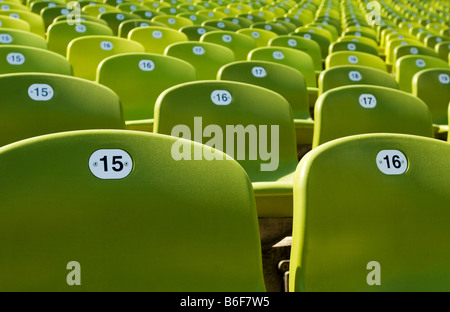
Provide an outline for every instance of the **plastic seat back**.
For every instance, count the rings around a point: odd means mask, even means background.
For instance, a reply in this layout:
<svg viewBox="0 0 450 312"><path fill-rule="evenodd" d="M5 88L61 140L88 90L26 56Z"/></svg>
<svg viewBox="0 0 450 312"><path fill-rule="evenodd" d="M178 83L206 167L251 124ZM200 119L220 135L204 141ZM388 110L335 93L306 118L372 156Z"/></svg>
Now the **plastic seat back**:
<svg viewBox="0 0 450 312"><path fill-rule="evenodd" d="M0 80L1 96L0 103L2 131L0 138L0 146L31 137L50 133L75 130L92 129L124 129L124 122L120 100L114 92L107 88L91 82L73 77L53 74L18 73L1 75Z"/></svg>
<svg viewBox="0 0 450 312"><path fill-rule="evenodd" d="M177 161L172 156L172 149L178 140L170 137L134 131L101 130L67 132L27 140L0 149L0 166L2 173L0 180L2 203L0 210L1 239L0 289L8 291L174 291L264 291L261 250L255 204L251 184L246 174L236 161L224 157L220 160ZM193 153L211 149L186 140ZM39 160L39 167L30 158ZM225 187L228 192L216 192Z"/></svg>
<svg viewBox="0 0 450 312"><path fill-rule="evenodd" d="M292 244L289 274L289 291L361 292L370 291L392 292L397 291L450 291L450 253L445 239L450 233L447 223L449 216L450 194L447 190L450 183L449 144L438 140L416 136L392 134L370 134L349 137L333 141L314 149L301 160L294 179L294 206Z"/></svg>
<svg viewBox="0 0 450 312"><path fill-rule="evenodd" d="M165 54L166 55L178 58L191 64L196 70L198 80L215 80L219 69L224 65L235 61L234 53L228 48L218 44L203 42L182 42L178 43L175 43L171 45L166 49Z"/></svg>
<svg viewBox="0 0 450 312"><path fill-rule="evenodd" d="M123 53L144 52L144 47L137 42L118 37L106 36L86 36L84 37L76 38L69 43L68 49L67 58L72 64L75 76L90 80L95 81L98 65L104 59L110 56Z"/></svg>
<svg viewBox="0 0 450 312"><path fill-rule="evenodd" d="M433 137L432 117L427 105L420 99L408 93L395 89L378 86L353 85L332 89L322 94L317 100L314 113L315 124L313 142L313 148L326 142L346 136L369 133L397 133L417 135L428 137Z"/></svg>

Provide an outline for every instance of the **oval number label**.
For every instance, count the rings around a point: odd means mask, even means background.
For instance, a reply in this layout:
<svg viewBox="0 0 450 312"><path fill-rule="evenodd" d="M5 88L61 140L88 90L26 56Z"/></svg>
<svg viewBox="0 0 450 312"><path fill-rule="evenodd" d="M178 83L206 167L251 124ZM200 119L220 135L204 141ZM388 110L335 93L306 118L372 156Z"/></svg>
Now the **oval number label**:
<svg viewBox="0 0 450 312"><path fill-rule="evenodd" d="M405 155L401 152L397 150L382 150L377 154L376 158L377 166L381 172L387 175L400 175L406 172L408 166L408 162Z"/></svg>
<svg viewBox="0 0 450 312"><path fill-rule="evenodd" d="M262 67L258 66L256 66L252 68L252 72L253 76L257 77L258 78L262 78L266 76L267 74L266 70Z"/></svg>
<svg viewBox="0 0 450 312"><path fill-rule="evenodd" d="M50 85L46 84L32 84L28 89L28 94L31 99L37 101L48 101L52 99L54 95L54 91L52 87Z"/></svg>
<svg viewBox="0 0 450 312"><path fill-rule="evenodd" d="M123 150L119 149L101 149L96 151L90 156L89 161L89 168L92 174L98 178L103 179L122 179L126 177L131 173L133 166L132 159L128 153Z"/></svg>
<svg viewBox="0 0 450 312"><path fill-rule="evenodd" d="M9 53L7 56L7 62L12 65L20 65L24 64L25 60L25 58L23 54L19 53Z"/></svg>
<svg viewBox="0 0 450 312"><path fill-rule="evenodd" d="M362 107L365 108L373 108L377 105L377 101L375 96L371 94L361 94L359 98L359 102Z"/></svg>
<svg viewBox="0 0 450 312"><path fill-rule="evenodd" d="M211 99L214 104L219 105L228 105L231 103L232 99L231 93L225 90L216 90L211 93Z"/></svg>

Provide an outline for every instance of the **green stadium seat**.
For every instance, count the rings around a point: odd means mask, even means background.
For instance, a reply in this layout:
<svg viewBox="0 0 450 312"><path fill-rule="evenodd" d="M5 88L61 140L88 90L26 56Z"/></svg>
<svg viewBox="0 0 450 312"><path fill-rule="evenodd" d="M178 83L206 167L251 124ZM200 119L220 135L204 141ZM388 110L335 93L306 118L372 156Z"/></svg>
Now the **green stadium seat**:
<svg viewBox="0 0 450 312"><path fill-rule="evenodd" d="M157 22L153 22L147 19L144 19L140 18L138 19L134 19L122 22L119 26L118 29L118 36L124 38L128 38L129 33L134 29L140 27L156 26L161 27L166 27L166 25Z"/></svg>
<svg viewBox="0 0 450 312"><path fill-rule="evenodd" d="M321 49L321 54L323 61L328 55L329 47L331 43L331 40L327 36L304 29L300 30L297 30L290 35L299 36L309 40L312 40L318 43Z"/></svg>
<svg viewBox="0 0 450 312"><path fill-rule="evenodd" d="M376 48L372 45L362 42L353 42L343 41L337 42L338 41L331 43L329 47L329 55L330 55L335 52L344 51L354 51L367 53L371 54L375 56L379 56L379 53L377 48Z"/></svg>
<svg viewBox="0 0 450 312"><path fill-rule="evenodd" d="M40 15L33 13L29 11L17 10L10 10L6 11L0 11L0 16L7 16L15 18L22 20L26 22L30 25L30 32L31 32L45 38L45 34L44 23L43 19Z"/></svg>
<svg viewBox="0 0 450 312"><path fill-rule="evenodd" d="M254 188L258 216L262 218L277 217L292 217L292 174L297 164L296 142L292 111L289 103L282 96L268 89L244 83L228 81L197 81L172 87L163 92L158 99L155 108L155 119L154 132L191 139L213 147L218 150L222 150L239 162L246 171L249 176ZM179 145L175 151L181 150Z"/></svg>
<svg viewBox="0 0 450 312"><path fill-rule="evenodd" d="M196 80L196 72L194 67L188 63L179 59L163 55L143 53L129 53L112 56L107 58L100 63L97 74L97 82L113 90L120 97L127 129L153 132L153 127L154 107L158 96L165 90L175 85L190 81Z"/></svg>
<svg viewBox="0 0 450 312"><path fill-rule="evenodd" d="M129 32L128 39L139 43L144 46L145 52L150 53L164 54L167 47L171 44L179 42L188 41L187 35L183 33L173 29L166 27L149 26L151 27L142 27L134 29Z"/></svg>
<svg viewBox="0 0 450 312"><path fill-rule="evenodd" d="M263 47L257 48L251 51L248 56L248 60L257 60L274 62L289 66L296 69L302 73L305 79L307 87L310 107L314 107L314 104L317 98L318 91L315 70L312 58L306 53L297 49L281 47L275 46L277 47Z"/></svg>
<svg viewBox="0 0 450 312"><path fill-rule="evenodd" d="M346 136L369 133L398 133L433 137L433 123L430 111L424 102L411 94L396 89L370 85L355 85L335 88L321 94L316 102L314 116L315 123L312 149L326 142Z"/></svg>
<svg viewBox="0 0 450 312"><path fill-rule="evenodd" d="M251 184L245 172L236 161L224 156L221 160L181 161L174 160L170 152L179 139L148 133L120 130L91 130L60 133L26 140L0 149L1 187L2 205L0 209L1 221L1 275L0 288L9 291L111 291L177 292L181 291L204 292L209 291L222 292L265 292L257 218ZM209 147L186 141L194 150L211 151ZM74 272L74 264L78 265L81 276L79 280ZM31 159L39 159L39 167ZM227 192L216 192L224 187Z"/></svg>
<svg viewBox="0 0 450 312"><path fill-rule="evenodd" d="M209 32L216 31L217 31L217 28L208 26L194 25L190 25L192 26L186 26L182 27L179 31L185 33L188 38L189 41L200 41L200 38L205 34Z"/></svg>
<svg viewBox="0 0 450 312"><path fill-rule="evenodd" d="M440 138L445 140L447 137L449 124L448 117L448 108L450 100L450 68L434 68L432 69L427 69L419 71L413 76L412 83L412 94L418 97L424 101L430 109L435 127L435 137Z"/></svg>
<svg viewBox="0 0 450 312"><path fill-rule="evenodd" d="M107 88L86 80L64 75L37 73L20 73L16 74L5 74L0 76L0 86L2 97L0 101L2 132L0 136L0 146L6 145L24 139L45 134L66 131L90 129L124 129L124 122L120 100L116 94Z"/></svg>
<svg viewBox="0 0 450 312"><path fill-rule="evenodd" d="M72 40L68 46L67 58L73 66L74 76L94 81L96 80L97 69L100 62L107 57L123 53L140 52L144 52L144 47L137 42L118 37L106 36L86 36Z"/></svg>
<svg viewBox="0 0 450 312"><path fill-rule="evenodd" d="M321 51L319 44L313 40L309 40L298 36L288 35L286 36L278 36L274 38L269 41L268 46L274 47L277 46L291 48L299 50L304 52L308 54L312 58L314 65L316 75L320 74L323 69Z"/></svg>
<svg viewBox="0 0 450 312"><path fill-rule="evenodd" d="M236 60L246 60L249 52L256 48L256 43L253 39L248 36L230 31L226 31L216 30L207 33L203 35L200 39L201 42L207 42L221 45L230 49L233 51Z"/></svg>
<svg viewBox="0 0 450 312"><path fill-rule="evenodd" d="M23 20L18 19L3 15L0 15L0 30L6 28L11 29L15 29L29 32L30 31L30 27L29 23Z"/></svg>
<svg viewBox="0 0 450 312"><path fill-rule="evenodd" d="M47 41L42 37L33 33L27 31L15 29L5 28L0 28L0 46L7 45L20 45L39 48L43 49L47 49Z"/></svg>
<svg viewBox="0 0 450 312"><path fill-rule="evenodd" d="M437 53L430 48L424 46L419 44L408 44L406 45L400 45L395 48L393 54L393 62L391 66L396 63L397 60L403 56L412 55L425 55L433 57L438 57ZM395 67L396 66L392 67L392 72L395 72Z"/></svg>
<svg viewBox="0 0 450 312"><path fill-rule="evenodd" d="M152 20L152 21L162 23L166 25L166 26L175 30L179 30L181 28L185 26L189 26L194 25L194 22L188 18L179 16L163 15L159 15L161 16L155 16Z"/></svg>
<svg viewBox="0 0 450 312"><path fill-rule="evenodd" d="M89 4L85 6L82 7L82 12L84 12L89 15L94 17L98 17L101 14L107 12L121 12L119 9L114 6L102 3L103 4Z"/></svg>
<svg viewBox="0 0 450 312"><path fill-rule="evenodd" d="M141 17L138 15L126 12L106 12L98 15L98 19L100 19L106 21L108 25L111 29L112 30L114 35L117 36L118 34L119 27L122 22L137 19Z"/></svg>
<svg viewBox="0 0 450 312"><path fill-rule="evenodd" d="M320 74L318 82L319 96L328 90L340 87L359 84L360 85L371 85L382 86L390 88L398 89L398 84L393 76L385 71L366 66L350 65L343 65L341 66L335 66L325 70Z"/></svg>
<svg viewBox="0 0 450 312"><path fill-rule="evenodd" d="M445 61L448 61L448 56L450 52L450 40L446 40L435 45L435 50L438 54L441 59Z"/></svg>
<svg viewBox="0 0 450 312"><path fill-rule="evenodd" d="M288 66L276 63L263 61L238 61L223 66L219 71L217 76L218 80L237 81L255 85L269 89L281 95L288 101L292 108L297 140L297 145L311 145L312 143L314 121L312 119L310 113L306 83L302 74L298 71Z"/></svg>
<svg viewBox="0 0 450 312"><path fill-rule="evenodd" d="M337 52L334 52L328 55L326 59L325 66L326 70L335 66L350 65L366 66L388 72L387 71L386 63L378 56L371 54L363 52L355 51L341 51Z"/></svg>
<svg viewBox="0 0 450 312"><path fill-rule="evenodd" d="M239 24L228 20L218 19L209 19L204 21L201 25L204 26L213 27L217 30L228 31L232 31L234 32L242 28Z"/></svg>
<svg viewBox="0 0 450 312"><path fill-rule="evenodd" d="M64 75L72 75L72 66L66 58L56 53L47 50L32 47L9 45L0 45L0 74L4 74L24 72L35 72L50 73Z"/></svg>
<svg viewBox="0 0 450 312"><path fill-rule="evenodd" d="M235 59L233 51L221 45L207 42L179 42L171 45L166 49L165 54L166 55L178 58L191 64L196 70L198 80L215 80L219 69L224 65L235 61Z"/></svg>
<svg viewBox="0 0 450 312"><path fill-rule="evenodd" d="M446 62L438 58L430 56L424 55L406 55L396 60L395 67L395 76L401 90L408 92L412 92L412 79L414 75L419 71L426 69L433 68L448 68L449 66L448 62Z"/></svg>
<svg viewBox="0 0 450 312"><path fill-rule="evenodd" d="M287 28L282 25L280 25L273 21L267 21L265 22L260 22L254 23L249 27L252 29L263 29L276 33L278 36L283 35L287 35L291 32Z"/></svg>
<svg viewBox="0 0 450 312"><path fill-rule="evenodd" d="M238 30L235 32L251 37L255 42L257 47L266 47L271 39L272 39L278 36L275 32L263 29L255 28L242 28Z"/></svg>
<svg viewBox="0 0 450 312"><path fill-rule="evenodd" d="M64 20L53 23L48 29L47 34L48 49L57 53L65 57L67 54L67 49L70 42L74 39L81 37L89 36L94 35L109 36L113 36L113 31L107 26L100 23L93 22L87 21L80 21L75 24L71 25L68 21Z"/></svg>
<svg viewBox="0 0 450 312"><path fill-rule="evenodd" d="M446 220L450 217L449 213L450 193L446 191L450 181L449 144L438 140L417 136L394 134L368 134L348 137L327 143L308 153L300 162L294 178L294 209L292 243L289 273L289 290L315 292L399 292L450 291L449 253L445 237L450 235Z"/></svg>

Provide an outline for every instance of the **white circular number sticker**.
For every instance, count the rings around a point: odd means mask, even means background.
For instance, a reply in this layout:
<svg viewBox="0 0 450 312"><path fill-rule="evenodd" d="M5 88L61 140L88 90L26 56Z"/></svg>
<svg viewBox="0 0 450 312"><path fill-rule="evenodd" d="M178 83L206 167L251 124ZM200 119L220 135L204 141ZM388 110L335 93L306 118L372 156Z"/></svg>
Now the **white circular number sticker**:
<svg viewBox="0 0 450 312"><path fill-rule="evenodd" d="M28 89L28 94L31 99L37 101L48 101L52 99L54 95L54 91L52 87L50 85L46 84L32 84Z"/></svg>
<svg viewBox="0 0 450 312"><path fill-rule="evenodd" d="M12 36L9 34L0 34L0 43L5 44L10 44L13 40Z"/></svg>
<svg viewBox="0 0 450 312"><path fill-rule="evenodd" d="M222 37L222 41L224 42L228 42L227 43L232 41L232 37L229 35L223 35Z"/></svg>
<svg viewBox="0 0 450 312"><path fill-rule="evenodd" d="M309 40L312 38L310 34L304 34L303 37Z"/></svg>
<svg viewBox="0 0 450 312"><path fill-rule="evenodd" d="M251 35L253 38L259 38L260 37L260 33L258 32L252 32Z"/></svg>
<svg viewBox="0 0 450 312"><path fill-rule="evenodd" d="M357 64L358 62L359 61L357 57L353 55L350 55L348 58L349 63L353 64Z"/></svg>
<svg viewBox="0 0 450 312"><path fill-rule="evenodd" d="M448 74L440 74L439 77L438 77L441 84L449 84L450 80L450 78Z"/></svg>
<svg viewBox="0 0 450 312"><path fill-rule="evenodd" d="M193 49L193 53L196 55L203 55L205 52L204 48L200 46L194 46Z"/></svg>
<svg viewBox="0 0 450 312"><path fill-rule="evenodd" d="M351 43L350 42L347 46L347 49L351 51L355 51L356 49L356 48L355 44Z"/></svg>
<svg viewBox="0 0 450 312"><path fill-rule="evenodd" d="M25 58L23 54L19 53L9 53L6 58L8 63L12 65L20 65L24 64L25 60Z"/></svg>
<svg viewBox="0 0 450 312"><path fill-rule="evenodd" d="M222 22L218 22L217 25L218 28L225 28L225 24Z"/></svg>
<svg viewBox="0 0 450 312"><path fill-rule="evenodd" d="M85 25L80 24L75 26L75 31L79 33L83 33L87 31L85 30L87 30Z"/></svg>
<svg viewBox="0 0 450 312"><path fill-rule="evenodd" d="M413 54L418 54L418 49L415 47L411 47L410 49L410 53Z"/></svg>
<svg viewBox="0 0 450 312"><path fill-rule="evenodd" d="M416 65L417 67L421 67L421 68L426 66L426 64L424 60L422 59L417 59L416 61Z"/></svg>
<svg viewBox="0 0 450 312"><path fill-rule="evenodd" d="M203 28L199 28L197 31L198 34L201 35L205 34L206 32L207 31Z"/></svg>
<svg viewBox="0 0 450 312"><path fill-rule="evenodd" d="M100 47L102 50L109 51L113 49L113 43L109 41L104 41L100 43Z"/></svg>
<svg viewBox="0 0 450 312"><path fill-rule="evenodd" d="M153 61L149 60L141 60L139 63L139 68L143 71L153 71L155 67L155 65Z"/></svg>
<svg viewBox="0 0 450 312"><path fill-rule="evenodd" d="M350 80L353 81L360 81L362 78L362 76L360 72L358 71L350 71L348 75Z"/></svg>
<svg viewBox="0 0 450 312"><path fill-rule="evenodd" d="M288 45L292 47L296 47L298 43L297 42L295 39L289 39L288 41Z"/></svg>
<svg viewBox="0 0 450 312"><path fill-rule="evenodd" d="M273 54L273 58L277 60L282 60L284 58L284 54L280 51L274 51Z"/></svg>
<svg viewBox="0 0 450 312"><path fill-rule="evenodd" d="M169 18L168 21L168 23L172 25L176 23L176 20L173 18Z"/></svg>
<svg viewBox="0 0 450 312"><path fill-rule="evenodd" d="M128 176L131 172L133 168L133 164L132 159L128 153L123 150L119 149L101 149L96 151L90 156L89 161L89 168L92 174L98 178L103 179L122 179Z"/></svg>
<svg viewBox="0 0 450 312"><path fill-rule="evenodd" d="M152 34L153 38L158 39L162 38L163 36L162 32L157 30L153 31Z"/></svg>
<svg viewBox="0 0 450 312"><path fill-rule="evenodd" d="M122 21L126 18L125 17L124 15L119 13L119 14L116 15L116 19L120 21Z"/></svg>
<svg viewBox="0 0 450 312"><path fill-rule="evenodd" d="M375 96L371 94L361 94L359 98L359 102L362 107L365 108L373 108L377 105L377 101Z"/></svg>
<svg viewBox="0 0 450 312"><path fill-rule="evenodd" d="M262 78L266 76L267 74L266 70L262 67L258 66L256 66L252 68L252 72L253 76L257 77L258 78Z"/></svg>
<svg viewBox="0 0 450 312"><path fill-rule="evenodd" d="M231 93L225 90L216 90L211 93L211 99L214 104L219 105L228 105L231 103L232 99Z"/></svg>
<svg viewBox="0 0 450 312"><path fill-rule="evenodd" d="M382 150L377 154L376 158L376 162L378 167L381 172L387 175L400 175L406 172L408 166L408 162L405 155L401 152L397 150Z"/></svg>

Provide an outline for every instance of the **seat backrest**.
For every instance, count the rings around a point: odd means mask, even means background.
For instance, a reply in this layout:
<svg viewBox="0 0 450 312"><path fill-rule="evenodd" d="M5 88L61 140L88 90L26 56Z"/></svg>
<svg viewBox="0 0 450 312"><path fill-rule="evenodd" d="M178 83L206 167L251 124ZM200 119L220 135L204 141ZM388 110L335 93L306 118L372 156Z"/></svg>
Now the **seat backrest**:
<svg viewBox="0 0 450 312"><path fill-rule="evenodd" d="M412 92L412 79L415 74L420 71L425 69L434 68L448 68L450 64L440 59L435 57L424 55L406 55L396 60L395 67L395 76L401 90L408 92Z"/></svg>
<svg viewBox="0 0 450 312"><path fill-rule="evenodd" d="M413 77L412 82L412 94L418 97L424 101L430 109L434 123L441 125L448 125L448 107L450 100L450 68L435 68L433 69L428 69L417 72Z"/></svg>
<svg viewBox="0 0 450 312"><path fill-rule="evenodd" d="M235 56L235 60L246 60L249 52L256 48L256 43L253 39L248 36L234 32L230 31L215 30L207 33L203 35L200 39L201 42L206 42L218 44L228 48L232 50Z"/></svg>
<svg viewBox="0 0 450 312"><path fill-rule="evenodd" d="M225 152L236 159L246 171L252 182L263 181L272 181L292 173L298 161L296 153L296 137L291 106L282 96L268 89L240 82L217 81L200 81L181 84L168 89L161 94L156 103L154 132L176 136L194 140L214 147Z"/></svg>
<svg viewBox="0 0 450 312"><path fill-rule="evenodd" d="M4 11L0 11L0 16L7 16L16 18L22 20L26 21L30 26L30 32L35 34L43 38L45 38L45 33L43 17L41 15L33 13L30 11L19 10L15 9L11 9L11 10Z"/></svg>
<svg viewBox="0 0 450 312"><path fill-rule="evenodd" d="M393 54L393 63L394 65L396 61L403 56L410 55L425 55L434 57L438 57L437 53L433 50L420 44L408 44L406 45L400 45L395 48ZM392 70L395 71L395 67L393 67Z"/></svg>
<svg viewBox="0 0 450 312"><path fill-rule="evenodd" d="M128 39L139 43L145 48L145 52L150 53L164 54L165 49L171 44L179 42L189 41L187 35L183 33L168 27L148 26L150 27L142 27L131 30L128 35Z"/></svg>
<svg viewBox="0 0 450 312"><path fill-rule="evenodd" d="M98 65L104 59L110 56L123 53L144 52L144 47L137 42L113 36L86 36L84 37L76 38L69 43L67 53L67 58L72 64L75 76L90 80L95 81Z"/></svg>
<svg viewBox="0 0 450 312"><path fill-rule="evenodd" d="M378 56L371 54L363 52L355 51L340 51L338 52L334 52L328 55L326 59L325 66L326 69L336 66L345 65L352 65L365 66L381 70L387 72L386 63Z"/></svg>
<svg viewBox="0 0 450 312"><path fill-rule="evenodd" d="M445 61L448 61L448 56L450 52L450 40L446 40L435 45L435 50L438 54L441 59Z"/></svg>
<svg viewBox="0 0 450 312"><path fill-rule="evenodd" d="M282 64L264 61L238 61L223 66L218 72L217 79L222 80L237 81L255 85L269 89L280 94L288 101L291 106L293 113L294 119L307 119L311 118L309 109L308 96L306 84L304 77L298 70Z"/></svg>
<svg viewBox="0 0 450 312"><path fill-rule="evenodd" d="M1 97L0 102L2 132L0 136L0 146L31 137L50 133L75 130L92 129L124 129L124 123L122 110L118 96L108 88L95 83L73 77L53 74L21 73L19 74L9 74L1 75L0 80Z"/></svg>
<svg viewBox="0 0 450 312"><path fill-rule="evenodd" d="M249 178L237 162L231 159L214 160L176 161L170 152L179 139L144 132L119 130L91 130L60 133L22 141L0 149L1 186L0 229L2 252L0 256L0 289L7 291L237 291L253 292L265 290L257 216L252 188ZM193 152L212 149L190 141L185 141ZM39 166L29 159L39 159ZM216 192L224 187L227 192Z"/></svg>
<svg viewBox="0 0 450 312"><path fill-rule="evenodd" d="M450 217L450 194L447 189L450 184L450 164L448 160L450 145L439 140L417 136L393 134L368 134L344 138L327 143L305 155L297 168L294 179L294 202L292 244L289 275L289 291L351 291L355 292L368 291L450 291L450 254L445 237L450 236L450 228L447 221Z"/></svg>
<svg viewBox="0 0 450 312"><path fill-rule="evenodd" d="M236 31L236 32L250 37L255 41L256 45L256 47L265 47L267 46L269 41L274 38L277 37L277 33L268 30L256 28L242 28Z"/></svg>
<svg viewBox="0 0 450 312"><path fill-rule="evenodd" d="M313 148L332 140L346 136L368 133L400 133L433 137L432 117L427 105L420 99L408 93L396 89L369 85L354 85L332 89L322 94L316 102L314 114L315 123L313 139Z"/></svg>
<svg viewBox="0 0 450 312"><path fill-rule="evenodd" d="M235 61L234 52L228 48L218 44L203 42L178 42L180 43L175 43L167 47L165 54L166 55L178 58L191 64L196 70L198 80L216 80L218 70L224 65Z"/></svg>
<svg viewBox="0 0 450 312"><path fill-rule="evenodd" d="M109 57L102 61L99 66L97 74L97 82L108 87L116 93L121 100L125 121L134 120L153 119L155 102L157 98L162 92L168 88L181 83L196 80L196 72L194 67L190 64L180 59L172 57L157 54L139 53L127 53Z"/></svg>
<svg viewBox="0 0 450 312"><path fill-rule="evenodd" d="M117 36L118 34L119 27L122 22L135 19L139 19L140 17L141 16L128 12L105 12L98 15L98 19L100 19L106 21L108 25L113 32L114 36Z"/></svg>
<svg viewBox="0 0 450 312"><path fill-rule="evenodd" d="M319 95L331 89L348 85L353 85L357 84L366 85L372 85L383 86L391 88L398 89L398 85L393 76L385 71L366 66L350 65L342 65L340 66L335 66L322 71L318 79Z"/></svg>
<svg viewBox="0 0 450 312"><path fill-rule="evenodd" d="M78 24L69 25L73 23L66 21L60 21L50 25L48 29L47 34L48 49L57 53L63 56L67 56L67 48L69 43L74 39L81 37L93 35L109 36L113 36L112 30L107 26L100 23L87 21L80 21L76 23Z"/></svg>
<svg viewBox="0 0 450 312"><path fill-rule="evenodd" d="M189 41L200 41L200 38L205 34L209 32L216 31L217 31L217 28L209 26L193 25L189 25L191 26L187 26L181 27L179 31L184 33L188 37Z"/></svg>
<svg viewBox="0 0 450 312"><path fill-rule="evenodd" d="M316 71L322 71L322 60L321 49L319 45L316 41L306 39L299 36L287 35L285 36L278 36L274 38L269 41L268 46L274 47L277 46L286 47L296 49L304 52L308 54L312 58L315 70Z"/></svg>
<svg viewBox="0 0 450 312"><path fill-rule="evenodd" d="M242 28L239 24L228 20L216 19L208 19L202 23L202 26L214 27L217 30L230 31L234 32Z"/></svg>
<svg viewBox="0 0 450 312"><path fill-rule="evenodd" d="M328 56L329 52L329 47L331 43L330 39L326 36L325 35L313 32L309 32L308 30L297 30L294 32L290 34L292 35L299 36L305 38L309 40L312 40L318 43L321 49L321 53L322 59L324 59Z"/></svg>
<svg viewBox="0 0 450 312"><path fill-rule="evenodd" d="M16 29L30 32L30 27L29 23L23 20L18 19L3 15L0 15L0 29L7 28L12 29Z"/></svg>
<svg viewBox="0 0 450 312"><path fill-rule="evenodd" d="M162 15L158 16L155 16L151 21L158 22L165 24L168 27L175 30L179 30L181 27L194 25L193 21L185 17L176 16L168 15Z"/></svg>
<svg viewBox="0 0 450 312"><path fill-rule="evenodd" d="M43 49L47 49L47 41L42 37L33 33L27 31L15 29L5 28L0 28L0 46L7 45L20 45L34 47Z"/></svg>
<svg viewBox="0 0 450 312"><path fill-rule="evenodd" d="M36 72L51 73L65 75L72 75L72 67L69 61L61 55L44 49L22 46L4 45L0 47L0 74L16 73L23 72Z"/></svg>
<svg viewBox="0 0 450 312"><path fill-rule="evenodd" d="M344 51L355 51L367 53L377 56L379 55L379 53L377 49L371 45L363 42L355 42L343 41L337 42L337 41L332 43L329 47L329 55L335 52Z"/></svg>
<svg viewBox="0 0 450 312"><path fill-rule="evenodd" d="M317 83L315 74L315 70L312 58L306 53L297 49L275 46L271 47L263 47L257 48L251 51L248 56L248 60L255 60L268 61L282 64L296 69L302 73L306 81L307 87L317 87Z"/></svg>

